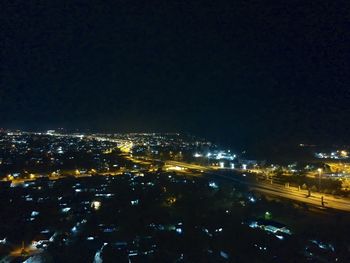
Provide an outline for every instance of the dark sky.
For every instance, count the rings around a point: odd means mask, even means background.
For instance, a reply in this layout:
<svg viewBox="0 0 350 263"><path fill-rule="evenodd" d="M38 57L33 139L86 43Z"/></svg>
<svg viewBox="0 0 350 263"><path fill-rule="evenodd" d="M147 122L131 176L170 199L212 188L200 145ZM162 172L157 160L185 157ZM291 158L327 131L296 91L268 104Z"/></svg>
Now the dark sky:
<svg viewBox="0 0 350 263"><path fill-rule="evenodd" d="M71 128L90 128L95 130L134 131L183 131L205 136L221 142L243 145L265 142L291 142L298 141L350 142L350 75L350 9L346 1L231 1L137 1L127 0L109 4L104 1L19 1L1 1L1 58L0 127L53 128L61 126Z"/></svg>

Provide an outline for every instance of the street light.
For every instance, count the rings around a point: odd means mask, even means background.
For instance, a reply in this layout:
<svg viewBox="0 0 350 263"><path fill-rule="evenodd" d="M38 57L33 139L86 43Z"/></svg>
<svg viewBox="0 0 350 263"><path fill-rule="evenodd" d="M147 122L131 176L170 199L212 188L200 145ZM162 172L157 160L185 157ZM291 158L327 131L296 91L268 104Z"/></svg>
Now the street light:
<svg viewBox="0 0 350 263"><path fill-rule="evenodd" d="M344 150L343 149L340 153L343 158L344 156L344 158L348 157L348 152Z"/></svg>
<svg viewBox="0 0 350 263"><path fill-rule="evenodd" d="M317 171L318 171L319 179L319 191L321 191L320 187L321 179L321 175L323 170L321 169L323 168L318 168Z"/></svg>

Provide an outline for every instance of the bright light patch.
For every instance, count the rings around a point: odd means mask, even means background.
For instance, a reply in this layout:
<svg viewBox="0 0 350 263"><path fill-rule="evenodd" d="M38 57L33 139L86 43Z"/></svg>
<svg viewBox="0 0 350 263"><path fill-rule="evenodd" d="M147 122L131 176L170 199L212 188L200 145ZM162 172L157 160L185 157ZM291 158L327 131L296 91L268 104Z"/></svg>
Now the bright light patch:
<svg viewBox="0 0 350 263"><path fill-rule="evenodd" d="M95 210L99 210L101 206L101 202L99 201L94 201L91 203L91 207Z"/></svg>

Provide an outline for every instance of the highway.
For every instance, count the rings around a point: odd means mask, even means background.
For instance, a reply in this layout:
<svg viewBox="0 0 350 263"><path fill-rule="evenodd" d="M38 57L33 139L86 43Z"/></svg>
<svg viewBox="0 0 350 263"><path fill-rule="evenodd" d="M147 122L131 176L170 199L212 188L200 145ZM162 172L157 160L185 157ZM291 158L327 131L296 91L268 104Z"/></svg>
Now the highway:
<svg viewBox="0 0 350 263"><path fill-rule="evenodd" d="M231 174L220 172L220 169L215 169L211 167L190 164L183 162L171 161L167 161L164 165L169 166L182 167L188 169L201 171L202 174L213 178L219 178L224 179L246 185L253 191L259 192L267 195L279 197L299 202L318 207L322 207L321 199L323 195L324 201L324 208L329 208L344 211L350 212L350 200L343 198L335 198L334 196L316 193L311 193L311 196L308 196L308 191L299 189L294 187L287 187L276 184L272 184L265 181L257 181L256 176L252 174L248 174L244 177L241 173L233 172Z"/></svg>

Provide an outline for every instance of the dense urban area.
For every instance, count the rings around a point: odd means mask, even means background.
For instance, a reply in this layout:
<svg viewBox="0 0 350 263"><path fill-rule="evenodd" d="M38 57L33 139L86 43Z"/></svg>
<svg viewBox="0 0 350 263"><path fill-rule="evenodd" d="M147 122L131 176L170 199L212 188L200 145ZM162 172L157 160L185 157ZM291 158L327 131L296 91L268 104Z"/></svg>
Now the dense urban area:
<svg viewBox="0 0 350 263"><path fill-rule="evenodd" d="M248 151L237 151L191 135L173 133L163 134L150 133L106 134L67 132L62 129L34 132L1 129L0 134L0 198L1 202L0 225L0 262L215 262L350 262L350 239L347 231L350 226L350 163L348 146L324 146L301 143L290 147L288 154L264 158L255 156Z"/></svg>

